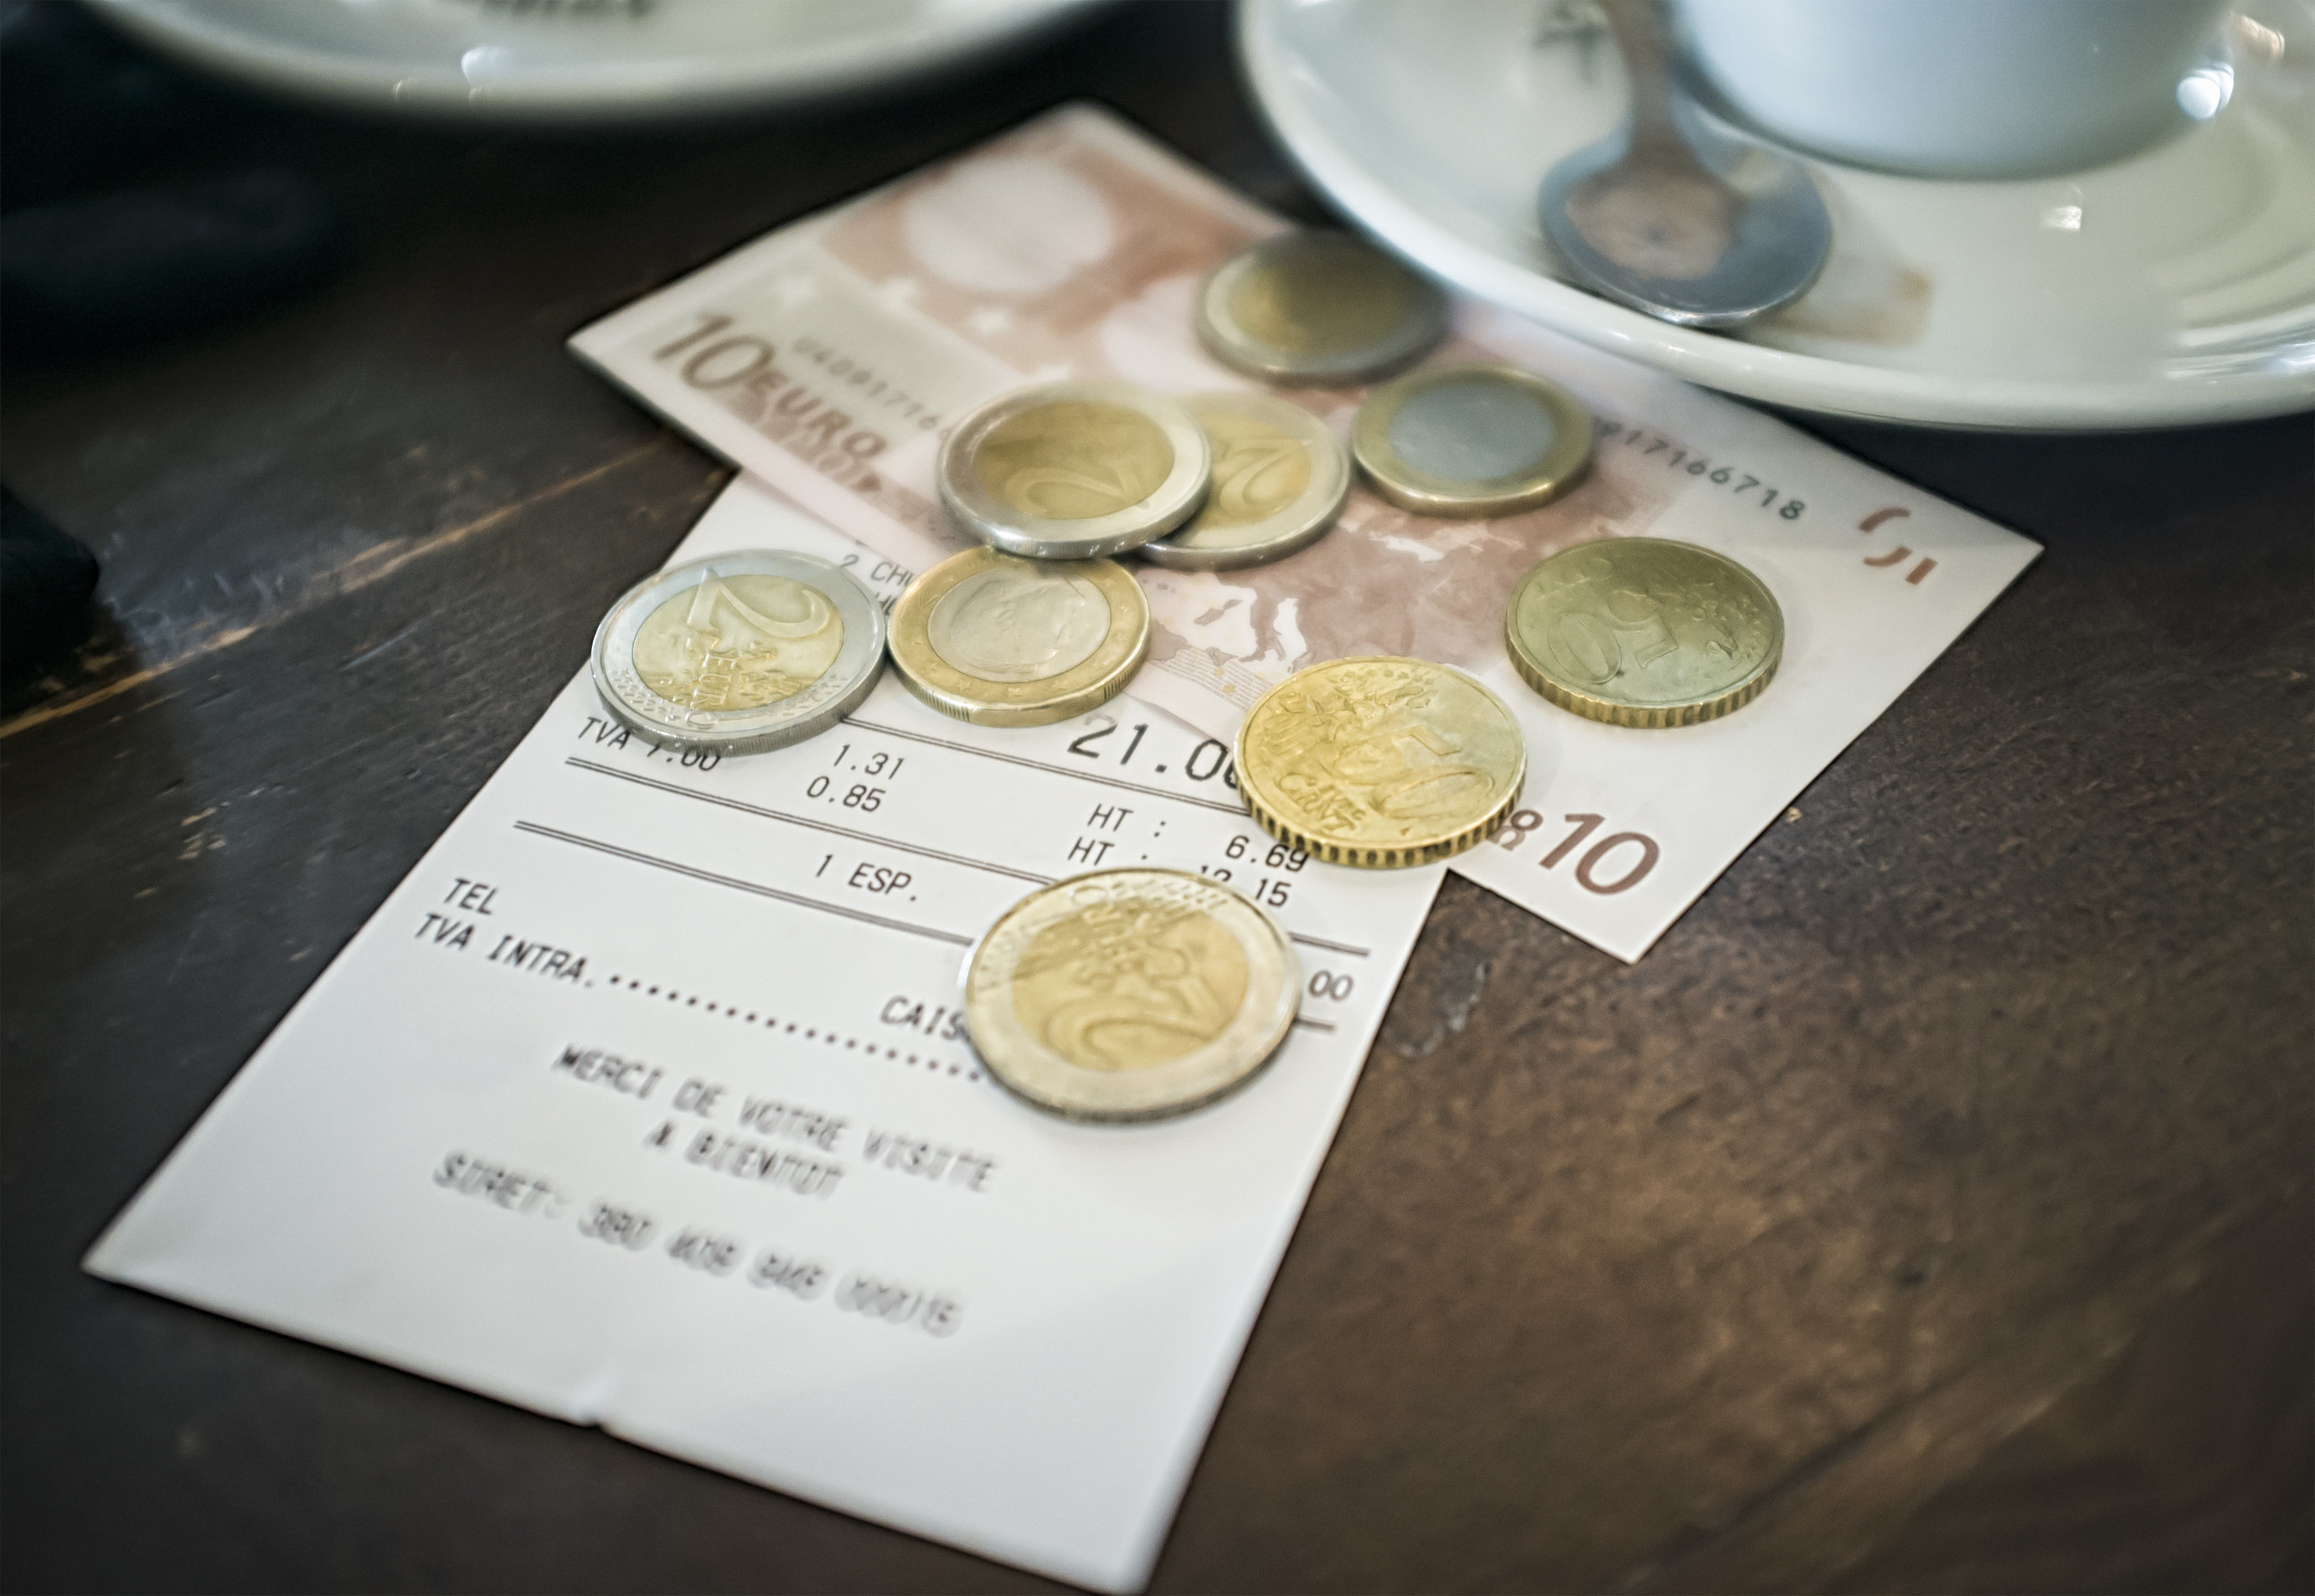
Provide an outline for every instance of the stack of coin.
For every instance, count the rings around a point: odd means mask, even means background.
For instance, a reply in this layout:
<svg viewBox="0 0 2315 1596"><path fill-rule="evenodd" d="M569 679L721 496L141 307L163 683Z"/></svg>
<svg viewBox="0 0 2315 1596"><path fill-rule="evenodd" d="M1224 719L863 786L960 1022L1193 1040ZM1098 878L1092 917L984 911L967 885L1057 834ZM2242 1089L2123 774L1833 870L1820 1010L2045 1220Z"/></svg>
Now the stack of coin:
<svg viewBox="0 0 2315 1596"><path fill-rule="evenodd" d="M1309 545L1332 526L1351 485L1348 457L1322 421L1303 408L1264 394L1231 392L1196 395L1182 402L1209 439L1212 456L1211 483L1203 505L1190 524L1140 546L1140 556L1156 565L1185 570L1231 570L1274 561Z"/></svg>
<svg viewBox="0 0 2315 1596"><path fill-rule="evenodd" d="M1195 873L1133 867L1087 873L1034 891L998 918L968 956L963 980L963 1019L971 1044L998 1082L1040 1108L1076 1120L1144 1121L1184 1113L1245 1084L1275 1052L1294 1020L1301 987L1299 962L1288 936L1265 912L1232 889Z"/></svg>
<svg viewBox="0 0 2315 1596"><path fill-rule="evenodd" d="M1620 725L1655 728L1692 724L1731 714L1761 695L1780 663L1785 623L1776 598L1756 576L1731 558L1693 545L1648 537L1624 537L1585 543L1554 554L1528 572L1514 587L1505 611L1505 642L1513 664L1529 685L1548 700L1587 718Z"/></svg>
<svg viewBox="0 0 2315 1596"><path fill-rule="evenodd" d="M1239 731L1235 756L1238 785L1250 813L1272 835L1326 862L1383 868L1436 862L1465 851L1497 830L1516 802L1525 775L1524 740L1510 711L1493 693L1460 671L1430 661L1393 656L1331 661L1297 672L1255 702Z"/></svg>
<svg viewBox="0 0 2315 1596"><path fill-rule="evenodd" d="M865 699L875 684L886 643L883 610L860 583L838 567L812 556L770 551L746 551L694 561L659 572L623 595L598 627L590 672L604 705L624 724L668 746L738 755L785 747L825 731Z"/></svg>

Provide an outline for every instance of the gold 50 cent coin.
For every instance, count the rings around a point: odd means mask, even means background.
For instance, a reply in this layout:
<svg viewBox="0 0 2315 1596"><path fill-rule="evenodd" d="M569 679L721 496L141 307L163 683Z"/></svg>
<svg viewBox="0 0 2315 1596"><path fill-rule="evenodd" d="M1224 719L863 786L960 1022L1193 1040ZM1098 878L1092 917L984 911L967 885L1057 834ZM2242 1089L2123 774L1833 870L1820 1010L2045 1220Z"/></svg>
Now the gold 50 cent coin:
<svg viewBox="0 0 2315 1596"><path fill-rule="evenodd" d="M1540 377L1506 366L1471 364L1420 369L1374 389L1362 403L1353 429L1353 453L1381 496L1406 509L1435 517L1474 518L1508 515L1536 507L1564 493L1581 475L1592 455L1592 418L1572 394Z"/></svg>
<svg viewBox="0 0 2315 1596"><path fill-rule="evenodd" d="M1123 568L1108 560L1061 561L1024 559L983 547L956 554L918 577L895 602L891 619L891 653L907 687L941 713L978 724L1019 727L1051 723L1084 713L1121 692L1148 654L1150 616L1140 587Z"/></svg>
<svg viewBox="0 0 2315 1596"><path fill-rule="evenodd" d="M1300 988L1299 964L1286 935L1265 913L1229 887L1187 872L1137 868L1092 873L1039 889L999 918L968 956L963 980L963 1018L971 1044L996 1080L1036 1106L1075 1120L1130 1121L1179 1115L1246 1082L1277 1050L1295 1018Z"/></svg>
<svg viewBox="0 0 2315 1596"><path fill-rule="evenodd" d="M1524 743L1512 713L1494 694L1461 671L1429 661L1394 656L1336 660L1299 671L1255 701L1239 732L1235 756L1240 791L1253 817L1271 834L1329 863L1394 868L1442 860L1469 848L1498 829L1516 802L1525 774Z"/></svg>
<svg viewBox="0 0 2315 1596"><path fill-rule="evenodd" d="M1581 544L1542 561L1517 582L1506 607L1505 635L1508 651L1520 675L1544 697L1587 718L1628 726L1654 728L1692 724L1730 714L1761 695L1780 664L1785 624L1778 601L1761 581L1734 559L1693 545L1649 537L1623 537Z"/></svg>
<svg viewBox="0 0 2315 1596"><path fill-rule="evenodd" d="M1057 383L1002 395L961 419L944 442L936 472L944 504L962 523L990 545L1015 554L1045 559L1084 559L1125 552L1180 526L1197 510L1207 492L1211 457L1205 434L1181 406L1161 396L1116 384Z"/></svg>

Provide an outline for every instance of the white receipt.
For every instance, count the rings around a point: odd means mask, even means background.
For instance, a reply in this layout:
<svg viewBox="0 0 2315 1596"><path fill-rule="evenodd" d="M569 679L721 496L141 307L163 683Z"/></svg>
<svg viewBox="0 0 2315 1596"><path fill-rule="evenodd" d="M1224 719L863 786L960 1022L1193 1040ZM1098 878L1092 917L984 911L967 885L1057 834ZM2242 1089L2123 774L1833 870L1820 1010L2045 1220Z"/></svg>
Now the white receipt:
<svg viewBox="0 0 2315 1596"><path fill-rule="evenodd" d="M935 715L890 678L840 728L788 750L703 764L618 731L580 676L299 1003L89 1255L93 1272L427 1374L1002 1560L1102 1589L1134 1590L1144 1579L1441 875L1440 869L1360 873L1303 861L1258 831L1230 789L1222 744L1126 698L1079 721L1029 731L986 731ZM998 912L1042 882L1086 869L1145 863L1225 873L1292 933L1301 962L1302 1016L1273 1064L1234 1096L1180 1120L1129 1128L1073 1125L1027 1108L980 1073L955 1018L960 959ZM721 497L674 557L769 545L846 560L888 598L902 574L743 479Z"/></svg>

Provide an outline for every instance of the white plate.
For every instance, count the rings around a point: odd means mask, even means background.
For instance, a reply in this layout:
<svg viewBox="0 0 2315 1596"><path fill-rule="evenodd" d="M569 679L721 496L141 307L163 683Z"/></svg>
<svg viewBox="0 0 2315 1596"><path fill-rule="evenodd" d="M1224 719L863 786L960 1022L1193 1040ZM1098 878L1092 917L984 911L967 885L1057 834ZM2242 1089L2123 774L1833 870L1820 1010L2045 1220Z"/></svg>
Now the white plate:
<svg viewBox="0 0 2315 1596"><path fill-rule="evenodd" d="M962 62L1100 0L96 0L105 16L126 32L196 65L265 88L370 109L522 120L629 119L784 103L867 88Z"/></svg>
<svg viewBox="0 0 2315 1596"><path fill-rule="evenodd" d="M1577 27L1582 8L1561 0L1242 0L1239 41L1256 94L1285 143L1324 191L1380 238L1457 287L1588 342L1702 384L1776 403L1854 416L1963 427L2044 430L2150 427L2270 415L2315 406L2315 9L2302 0L2255 6L2228 22L2235 84L2226 106L2165 144L2124 162L2066 176L2009 182L1931 181L1812 161L1836 220L1835 250L1819 286L1779 315L1734 336L1678 328L1557 281L1533 210L1541 176L1562 155L1610 132L1623 117L1626 86L1612 44Z"/></svg>

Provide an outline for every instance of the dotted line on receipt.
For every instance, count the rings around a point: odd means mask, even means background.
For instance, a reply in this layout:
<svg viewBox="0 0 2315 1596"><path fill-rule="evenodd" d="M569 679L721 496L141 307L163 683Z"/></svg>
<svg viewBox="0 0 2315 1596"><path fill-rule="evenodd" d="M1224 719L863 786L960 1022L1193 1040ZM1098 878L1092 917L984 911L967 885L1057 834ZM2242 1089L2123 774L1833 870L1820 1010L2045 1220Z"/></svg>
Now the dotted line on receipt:
<svg viewBox="0 0 2315 1596"><path fill-rule="evenodd" d="M608 979L610 988L646 998L656 999L785 1034L872 1057L880 1056L906 1067L920 1067L932 1075L943 1074L976 1083L983 1078L978 1066L906 1051L883 1042L847 1036L833 1030L801 1025L797 1022L733 1005L722 1004L697 994L651 984L640 979L614 974Z"/></svg>

